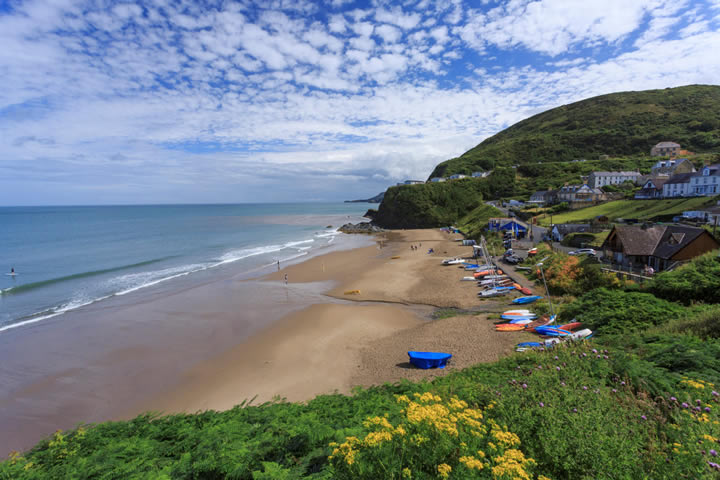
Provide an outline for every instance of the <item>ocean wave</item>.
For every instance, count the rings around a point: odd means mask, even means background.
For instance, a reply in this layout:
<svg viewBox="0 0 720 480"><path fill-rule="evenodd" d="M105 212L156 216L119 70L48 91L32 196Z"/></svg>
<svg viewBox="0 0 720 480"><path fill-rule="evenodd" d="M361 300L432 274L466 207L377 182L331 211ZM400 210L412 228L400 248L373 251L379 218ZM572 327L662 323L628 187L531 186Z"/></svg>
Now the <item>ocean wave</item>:
<svg viewBox="0 0 720 480"><path fill-rule="evenodd" d="M18 322L10 324L4 326L0 326L0 332L36 323L61 315L68 312L110 297L112 295L107 295L93 299L79 299L69 302L58 307L51 308L34 314L20 319Z"/></svg>
<svg viewBox="0 0 720 480"><path fill-rule="evenodd" d="M149 265L166 260L173 257L163 257L146 261L105 269L77 273L69 275L15 286L0 290L1 294L16 294L33 290L59 283L74 280L130 269Z"/></svg>

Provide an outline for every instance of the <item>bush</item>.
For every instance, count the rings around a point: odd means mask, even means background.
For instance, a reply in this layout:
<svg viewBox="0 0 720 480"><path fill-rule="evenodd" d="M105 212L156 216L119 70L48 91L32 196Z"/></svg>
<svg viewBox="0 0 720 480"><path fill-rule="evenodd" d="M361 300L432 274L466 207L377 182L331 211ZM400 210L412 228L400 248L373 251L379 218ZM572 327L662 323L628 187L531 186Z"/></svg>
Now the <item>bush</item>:
<svg viewBox="0 0 720 480"><path fill-rule="evenodd" d="M697 258L673 271L659 273L649 284L649 290L659 297L688 304L692 302L720 303L720 259L716 250Z"/></svg>
<svg viewBox="0 0 720 480"><path fill-rule="evenodd" d="M575 319L599 334L626 333L644 329L667 322L678 317L684 313L685 309L679 305L656 297L650 293L630 292L619 290L610 290L606 288L600 288L591 291L580 297L574 302L564 307L560 315L563 322Z"/></svg>

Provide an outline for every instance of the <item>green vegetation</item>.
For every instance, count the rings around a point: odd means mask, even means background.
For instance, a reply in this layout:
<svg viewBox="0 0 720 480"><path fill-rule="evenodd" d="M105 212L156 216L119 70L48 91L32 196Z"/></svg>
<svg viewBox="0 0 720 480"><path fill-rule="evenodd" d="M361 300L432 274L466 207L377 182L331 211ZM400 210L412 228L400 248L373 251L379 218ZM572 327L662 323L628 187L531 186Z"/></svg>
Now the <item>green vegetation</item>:
<svg viewBox="0 0 720 480"><path fill-rule="evenodd" d="M614 93L584 100L549 110L524 120L487 139L459 157L443 162L436 166L430 177L493 169L497 166L528 165L577 159L596 160L599 155L620 156L648 155L652 146L661 141L671 140L681 144L682 148L695 152L717 151L720 146L720 87L711 85L693 85L669 89Z"/></svg>
<svg viewBox="0 0 720 480"><path fill-rule="evenodd" d="M649 285L649 290L658 297L687 304L694 302L720 303L720 259L717 252L710 252L673 271L659 273Z"/></svg>
<svg viewBox="0 0 720 480"><path fill-rule="evenodd" d="M558 214L553 214L552 220L553 224L568 223L586 223L594 219L598 216L605 216L611 221L621 218L626 219L637 219L641 220L660 219L670 220L673 216L681 215L683 211L694 210L714 205L718 199L706 197L694 197L690 198L651 200L619 200ZM538 224L548 226L551 220L549 215L538 217Z"/></svg>
<svg viewBox="0 0 720 480"><path fill-rule="evenodd" d="M634 331L643 330L681 316L687 310L677 304L660 299L649 293L633 292L603 288L599 288L590 291L562 309L560 316L563 322L575 319L599 334L623 334Z"/></svg>
<svg viewBox="0 0 720 480"><path fill-rule="evenodd" d="M388 189L374 219L380 226L392 228L421 228L445 226L453 224L469 213L483 204L483 197L489 193L487 182L475 179L463 179L453 181L393 187Z"/></svg>

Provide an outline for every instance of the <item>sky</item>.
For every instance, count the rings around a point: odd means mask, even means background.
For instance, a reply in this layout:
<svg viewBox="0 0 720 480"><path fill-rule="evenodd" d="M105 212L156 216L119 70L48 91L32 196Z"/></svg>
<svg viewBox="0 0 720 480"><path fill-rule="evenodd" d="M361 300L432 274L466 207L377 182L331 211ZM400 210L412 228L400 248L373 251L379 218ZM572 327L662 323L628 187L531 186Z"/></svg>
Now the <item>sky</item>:
<svg viewBox="0 0 720 480"><path fill-rule="evenodd" d="M551 108L601 94L696 84L717 84L720 74L720 0L485 0L355 1L351 0L179 1L150 0L137 3L63 0L26 1L0 0L0 205L286 202L334 201L370 197L405 179L425 180L437 163L457 156L513 123Z"/></svg>

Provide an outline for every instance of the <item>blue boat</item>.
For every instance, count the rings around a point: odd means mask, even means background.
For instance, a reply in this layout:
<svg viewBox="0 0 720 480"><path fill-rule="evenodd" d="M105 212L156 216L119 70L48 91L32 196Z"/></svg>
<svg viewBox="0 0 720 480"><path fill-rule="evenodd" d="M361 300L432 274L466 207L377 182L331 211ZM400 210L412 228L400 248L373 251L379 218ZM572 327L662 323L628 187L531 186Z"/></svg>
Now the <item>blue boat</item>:
<svg viewBox="0 0 720 480"><path fill-rule="evenodd" d="M557 337L569 336L572 332L567 330L562 329L558 327L546 326L539 326L535 328L535 333L541 335Z"/></svg>
<svg viewBox="0 0 720 480"><path fill-rule="evenodd" d="M535 320L537 317L537 315L533 314L529 315L501 315L501 319L505 320L509 320L511 324L512 322L516 320Z"/></svg>
<svg viewBox="0 0 720 480"><path fill-rule="evenodd" d="M410 359L410 363L415 366L422 369L437 368L445 368L447 360L453 356L449 353L437 352L425 352L407 351Z"/></svg>
<svg viewBox="0 0 720 480"><path fill-rule="evenodd" d="M513 304L525 304L532 303L538 300L544 298L541 296L526 296L524 297L520 297L513 300L512 301Z"/></svg>

